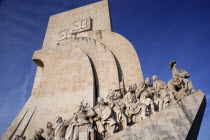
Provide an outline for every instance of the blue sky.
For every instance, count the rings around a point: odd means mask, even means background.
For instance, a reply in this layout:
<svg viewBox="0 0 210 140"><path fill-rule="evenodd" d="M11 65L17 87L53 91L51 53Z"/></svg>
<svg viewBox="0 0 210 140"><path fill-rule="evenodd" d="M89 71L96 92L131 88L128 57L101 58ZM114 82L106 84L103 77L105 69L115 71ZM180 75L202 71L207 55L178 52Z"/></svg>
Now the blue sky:
<svg viewBox="0 0 210 140"><path fill-rule="evenodd" d="M169 60L177 60L178 68L187 70L191 75L190 80L193 81L195 89L201 89L206 95L207 102L210 102L210 71L210 1L208 0L109 0L113 31L121 34L127 38L134 46L140 59L144 77L150 77L155 74L162 80L166 82L171 78L171 72L169 69ZM36 70L36 66L31 59L34 51L41 48L48 22L49 16L55 14L95 2L99 0L0 0L0 78L0 137L6 131L7 127L13 120L28 99L30 95ZM198 140L210 140L210 105L207 105Z"/></svg>

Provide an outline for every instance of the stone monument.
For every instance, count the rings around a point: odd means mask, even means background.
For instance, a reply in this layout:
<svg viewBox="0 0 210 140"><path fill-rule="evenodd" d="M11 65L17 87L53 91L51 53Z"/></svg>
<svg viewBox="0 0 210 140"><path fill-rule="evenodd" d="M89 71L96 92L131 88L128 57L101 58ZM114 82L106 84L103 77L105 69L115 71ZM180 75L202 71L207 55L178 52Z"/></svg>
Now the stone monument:
<svg viewBox="0 0 210 140"><path fill-rule="evenodd" d="M130 42L122 36L116 33L111 31L110 14L107 0L102 1L58 14L50 17L42 49L35 51L32 59L37 65L37 70L31 95L27 102L3 136L2 140L24 139L29 140L92 140L111 139L115 140L126 139L136 140L137 139L196 139L198 133L205 107L205 95L199 90L194 90L192 83L188 78L190 74L183 70L179 70L174 60L170 62L170 68L172 71L172 78L167 84L160 80L155 74L152 78L154 82L151 85L151 79L147 78L144 82L139 60L134 48Z"/></svg>

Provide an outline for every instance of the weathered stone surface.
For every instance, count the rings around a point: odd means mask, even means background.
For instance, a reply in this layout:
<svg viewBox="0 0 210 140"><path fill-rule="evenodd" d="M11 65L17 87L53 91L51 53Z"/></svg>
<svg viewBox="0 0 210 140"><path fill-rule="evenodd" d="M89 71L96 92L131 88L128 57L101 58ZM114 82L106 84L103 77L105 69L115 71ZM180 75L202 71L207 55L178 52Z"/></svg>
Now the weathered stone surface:
<svg viewBox="0 0 210 140"><path fill-rule="evenodd" d="M137 83L138 84L141 82L143 82L143 77L139 59L138 60L138 56L133 46L126 38L119 34L114 32L102 30L103 31L99 30L100 31L94 31L81 33L76 36L81 37L85 37L92 38L100 42L106 46L113 54L116 60L117 66L118 66L119 80L122 81L122 75L124 79L123 80L126 87L132 85L133 83Z"/></svg>
<svg viewBox="0 0 210 140"><path fill-rule="evenodd" d="M197 139L198 131L199 130L203 114L205 109L206 103L205 95L200 90L195 93L184 98L181 101L174 104L166 108L162 111L154 114L150 116L150 118L145 119L142 121L133 125L130 127L116 134L109 138L109 140L138 140L136 139L143 140L153 139L156 140L178 140L191 139L189 140Z"/></svg>
<svg viewBox="0 0 210 140"><path fill-rule="evenodd" d="M65 29L72 28L73 23L76 21L78 21L86 18L91 17L92 21L93 21L92 30L106 30L111 31L110 15L109 12L108 1L106 0L104 0L99 2L88 5L71 10L54 15L50 17L46 33L45 38L43 44L43 48L47 47L55 47L57 44L58 38L58 34L61 30Z"/></svg>
<svg viewBox="0 0 210 140"><path fill-rule="evenodd" d="M96 103L96 99L100 96L104 98L108 95L108 90L119 88L120 82L122 82L122 74L124 77L125 86L126 86L132 83L131 79L133 78L133 83L143 81L143 79L139 62L137 55L133 47L126 38L111 32L111 27L108 3L108 0L104 0L99 2L54 15L50 17L45 37L42 48L34 53L33 60L38 66L31 95L29 99L8 129L2 137L3 140L14 139L15 135L23 135L27 137L27 139L31 138L35 130L41 128L45 129L47 124L49 121L55 124L56 116L59 115L68 120L77 109L78 102L85 100L92 108ZM68 34L71 29L74 34Z"/></svg>
<svg viewBox="0 0 210 140"><path fill-rule="evenodd" d="M2 139L7 140L15 139L16 135L22 137L26 136L28 140L33 136L42 137L45 129L55 130L53 136L56 140L71 139L105 139L110 136L113 136L108 139L114 139L118 140L123 139L133 140L140 139L195 139L197 136L205 107L205 95L200 91L194 92L192 82L187 79L190 75L186 71L177 69L175 61L171 61L170 65L172 70L173 78L166 84L153 75L153 87L150 78L143 79L142 72L137 54L133 46L127 39L120 35L111 31L109 12L107 0L103 1L51 16L42 49L35 52L33 56L33 60L38 66L33 88L31 96L14 121L7 130ZM53 122L51 128L46 128L48 122Z"/></svg>
<svg viewBox="0 0 210 140"><path fill-rule="evenodd" d="M139 59L138 60L138 56L133 46L126 38L119 34L114 32L104 31L102 31L102 37L97 39L107 46L107 48L111 50L111 51L114 55L118 64L120 79L122 75L124 78L124 82L126 87L132 85L133 83L137 83L138 84L141 82L143 82L143 77Z"/></svg>
<svg viewBox="0 0 210 140"><path fill-rule="evenodd" d="M34 87L32 95L16 118L15 120L5 133L2 139L8 139L11 135L15 136L24 132L24 134L28 139L33 134L35 130L41 128L46 128L47 121L55 122L56 116L58 115L62 116L67 121L78 108L78 102L84 100L92 106L95 104L94 101L95 90L93 73L91 63L88 57L81 49L74 47L64 47L62 48L51 48L46 50L42 50L38 52L34 55L33 59L38 59L44 63L43 72L41 78L39 75L39 81L35 81L37 85ZM29 110L20 125L21 126L17 126L22 118L27 110ZM35 108L36 108L35 112L32 116L32 114ZM25 132L24 131L25 128L27 128ZM17 128L17 131L14 130ZM16 133L13 135L13 132ZM26 123L31 122L28 124Z"/></svg>
<svg viewBox="0 0 210 140"><path fill-rule="evenodd" d="M98 94L97 96L100 97L98 96L105 98L108 94L108 90L111 89L115 88L119 88L119 80L118 69L117 64L113 55L111 51L103 44L94 39L92 39L85 37L77 37L76 40L67 39L60 42L58 46L63 47L67 46L70 44L83 50L88 56L92 64L94 75L96 82L96 87Z"/></svg>

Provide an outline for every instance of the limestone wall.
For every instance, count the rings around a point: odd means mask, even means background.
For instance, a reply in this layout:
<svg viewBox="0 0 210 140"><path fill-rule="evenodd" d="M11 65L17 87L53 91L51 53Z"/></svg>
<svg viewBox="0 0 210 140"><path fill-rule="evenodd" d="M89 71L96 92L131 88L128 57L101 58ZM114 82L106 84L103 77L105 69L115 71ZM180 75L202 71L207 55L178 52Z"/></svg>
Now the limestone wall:
<svg viewBox="0 0 210 140"><path fill-rule="evenodd" d="M42 48L34 53L33 60L37 65L37 71L31 96L13 122L9 127L2 138L2 140L13 140L15 135L24 135L28 139L33 135L34 131L40 128L46 128L47 121L50 121L54 124L57 115L61 116L65 119L69 119L76 110L81 101L84 100L89 103L92 108L96 103L96 99L99 95L104 98L108 95L108 89L119 88L119 83L123 81L125 87L135 83L140 83L143 79L142 73L139 60L134 48L130 42L122 36L111 31L111 27L108 3L108 0L105 0L89 5L54 15L50 17L45 37ZM64 37L60 34L72 28L78 27L74 23L85 19L91 19L91 26L86 26L88 27L87 31L75 33L70 35L68 34ZM83 25L81 25L83 31Z"/></svg>
<svg viewBox="0 0 210 140"><path fill-rule="evenodd" d="M77 39L75 40L68 39L61 42L60 43L58 46L63 47L67 46L70 44L75 46L81 49L88 55L90 60L91 60L95 74L94 76L96 80L97 92L98 96L105 98L107 97L109 88L110 89L119 88L119 78L117 64L115 59L111 51L103 44L99 42L94 39L92 39L85 37L77 37Z"/></svg>
<svg viewBox="0 0 210 140"><path fill-rule="evenodd" d="M27 130L23 133L27 138L31 137L35 130L42 128L46 128L47 121L55 122L56 116L61 116L67 120L71 118L73 113L76 112L81 101L84 100L91 106L95 105L94 104L95 94L95 89L93 73L91 63L88 57L81 49L74 47L65 47L61 48L57 48L45 50L42 50L36 53L33 58L42 60L44 64L44 71L39 83L33 91L32 95L14 121L3 136L3 140L7 140L10 136L21 135L25 128ZM26 115L23 119L23 117L26 112ZM21 122L22 117L23 121Z"/></svg>
<svg viewBox="0 0 210 140"><path fill-rule="evenodd" d="M46 33L45 38L43 44L43 48L48 47L52 47L56 46L58 38L59 31L60 31L64 29L72 28L72 24L76 21L89 17L91 17L92 21L92 30L104 30L111 31L111 27L109 11L108 2L107 0L105 0L85 6L68 11L54 15L50 17Z"/></svg>

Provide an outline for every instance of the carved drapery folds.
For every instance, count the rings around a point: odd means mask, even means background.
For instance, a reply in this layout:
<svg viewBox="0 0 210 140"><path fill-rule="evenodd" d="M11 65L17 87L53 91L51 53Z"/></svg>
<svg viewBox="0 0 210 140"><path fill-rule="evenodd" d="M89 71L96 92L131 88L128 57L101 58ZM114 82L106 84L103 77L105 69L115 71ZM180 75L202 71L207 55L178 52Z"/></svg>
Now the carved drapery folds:
<svg viewBox="0 0 210 140"><path fill-rule="evenodd" d="M164 82L158 79L158 76L154 75L152 77L153 83L151 84L151 78L146 78L145 82L137 84L133 84L124 89L124 85L121 85L120 88L114 89L109 89L106 99L98 97L97 101L98 103L95 107L91 108L88 104L82 101L78 107L78 109L68 121L64 120L58 115L56 123L55 128L53 128L53 124L50 122L47 123L46 132L45 131L46 140L86 140L103 139L109 137L115 133L120 131L133 124L143 120L153 114L160 111L186 96L191 94L195 92L192 85L192 82L187 79L190 76L189 73L183 70L179 70L176 66L176 61L170 61L170 68L172 71L172 79L168 81L168 85ZM42 138L43 129L38 130L40 131L36 131L32 139Z"/></svg>

